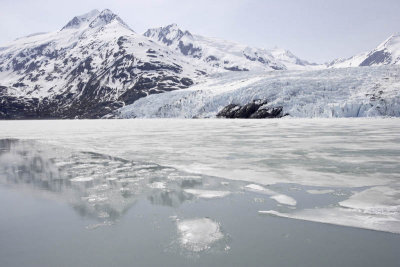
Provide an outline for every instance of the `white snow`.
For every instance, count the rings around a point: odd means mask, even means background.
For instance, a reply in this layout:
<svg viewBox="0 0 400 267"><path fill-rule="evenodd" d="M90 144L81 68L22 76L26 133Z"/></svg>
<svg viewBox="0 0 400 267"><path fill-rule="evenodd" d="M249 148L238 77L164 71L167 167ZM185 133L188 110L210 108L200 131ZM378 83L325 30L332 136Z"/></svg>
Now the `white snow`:
<svg viewBox="0 0 400 267"><path fill-rule="evenodd" d="M211 247L213 243L223 238L223 235L220 229L220 224L208 218L198 218L200 219L178 220L177 223L177 228L179 236L179 241L181 246L186 249L193 252L199 252L207 250Z"/></svg>

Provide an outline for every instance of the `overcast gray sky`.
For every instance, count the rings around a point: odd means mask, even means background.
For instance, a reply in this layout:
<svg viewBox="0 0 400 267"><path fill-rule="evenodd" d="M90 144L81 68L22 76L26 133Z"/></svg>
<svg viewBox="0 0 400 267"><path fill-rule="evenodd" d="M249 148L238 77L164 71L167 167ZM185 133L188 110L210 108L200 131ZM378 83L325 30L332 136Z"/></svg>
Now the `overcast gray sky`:
<svg viewBox="0 0 400 267"><path fill-rule="evenodd" d="M93 9L103 9L108 8L115 12L136 32L143 33L147 28L176 23L182 28L197 34L212 37L217 37L263 48L281 47L289 50L298 56L307 60L323 63L338 57L348 57L358 53L370 50L392 34L400 31L400 0L213 0L71 0L67 1L51 0L0 0L0 46L18 37L37 32L58 30L73 17L87 12Z"/></svg>

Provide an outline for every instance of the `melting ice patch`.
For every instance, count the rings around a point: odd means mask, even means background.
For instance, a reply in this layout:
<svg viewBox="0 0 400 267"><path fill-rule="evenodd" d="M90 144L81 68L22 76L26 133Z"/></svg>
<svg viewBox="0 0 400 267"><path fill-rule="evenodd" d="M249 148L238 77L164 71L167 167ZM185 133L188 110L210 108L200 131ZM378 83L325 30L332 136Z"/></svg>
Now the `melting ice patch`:
<svg viewBox="0 0 400 267"><path fill-rule="evenodd" d="M379 187L374 187L355 194L348 199L339 203L340 206L351 209L359 210L366 214L377 215L381 214L384 215L392 215L397 216L400 220L400 188L391 187L385 186L377 186Z"/></svg>
<svg viewBox="0 0 400 267"><path fill-rule="evenodd" d="M322 190L321 188L321 190L315 189L316 190L310 189L312 190L307 190L307 193L317 195L323 194L327 194L334 193L335 191L331 189Z"/></svg>
<svg viewBox="0 0 400 267"><path fill-rule="evenodd" d="M198 219L191 219L187 220L177 221L177 228L179 236L179 242L182 247L190 251L195 252L199 252L207 250L216 242L222 239L224 235L222 233L220 228L220 224L208 218L200 218Z"/></svg>
<svg viewBox="0 0 400 267"><path fill-rule="evenodd" d="M210 199L215 198L221 198L229 195L232 192L226 191L207 190L195 189L185 189L184 191L190 194L192 194L200 198Z"/></svg>
<svg viewBox="0 0 400 267"><path fill-rule="evenodd" d="M280 194L272 196L269 198L273 199L278 202L278 203L287 205L294 206L297 204L297 201L291 197L283 194Z"/></svg>

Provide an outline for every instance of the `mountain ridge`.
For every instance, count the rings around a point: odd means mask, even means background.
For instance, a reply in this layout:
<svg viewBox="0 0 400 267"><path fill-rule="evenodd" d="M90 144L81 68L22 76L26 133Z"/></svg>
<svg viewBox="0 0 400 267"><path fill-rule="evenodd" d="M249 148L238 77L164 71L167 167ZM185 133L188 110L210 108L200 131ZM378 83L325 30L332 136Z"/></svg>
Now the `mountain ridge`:
<svg viewBox="0 0 400 267"><path fill-rule="evenodd" d="M253 70L278 70L314 68L319 65L315 64L300 59L287 50L281 49L264 49L247 46L235 42L193 34L189 31L180 29L177 24L172 24L162 27L148 29L143 35L159 43L178 51L184 55L199 59L215 67L219 67L226 70L244 71Z"/></svg>

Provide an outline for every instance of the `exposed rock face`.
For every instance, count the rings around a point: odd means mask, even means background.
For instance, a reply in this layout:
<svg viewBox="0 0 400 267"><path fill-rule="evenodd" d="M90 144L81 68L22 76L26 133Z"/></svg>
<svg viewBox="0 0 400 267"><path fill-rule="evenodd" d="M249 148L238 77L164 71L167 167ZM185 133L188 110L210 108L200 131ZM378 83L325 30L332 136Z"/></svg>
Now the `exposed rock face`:
<svg viewBox="0 0 400 267"><path fill-rule="evenodd" d="M281 107L272 107L274 108L262 107L267 104L267 100L254 100L254 101L243 106L236 104L231 104L223 108L217 115L217 117L222 118L228 118L232 119L235 118L252 119L275 118L279 118L284 116L282 112L283 108Z"/></svg>

